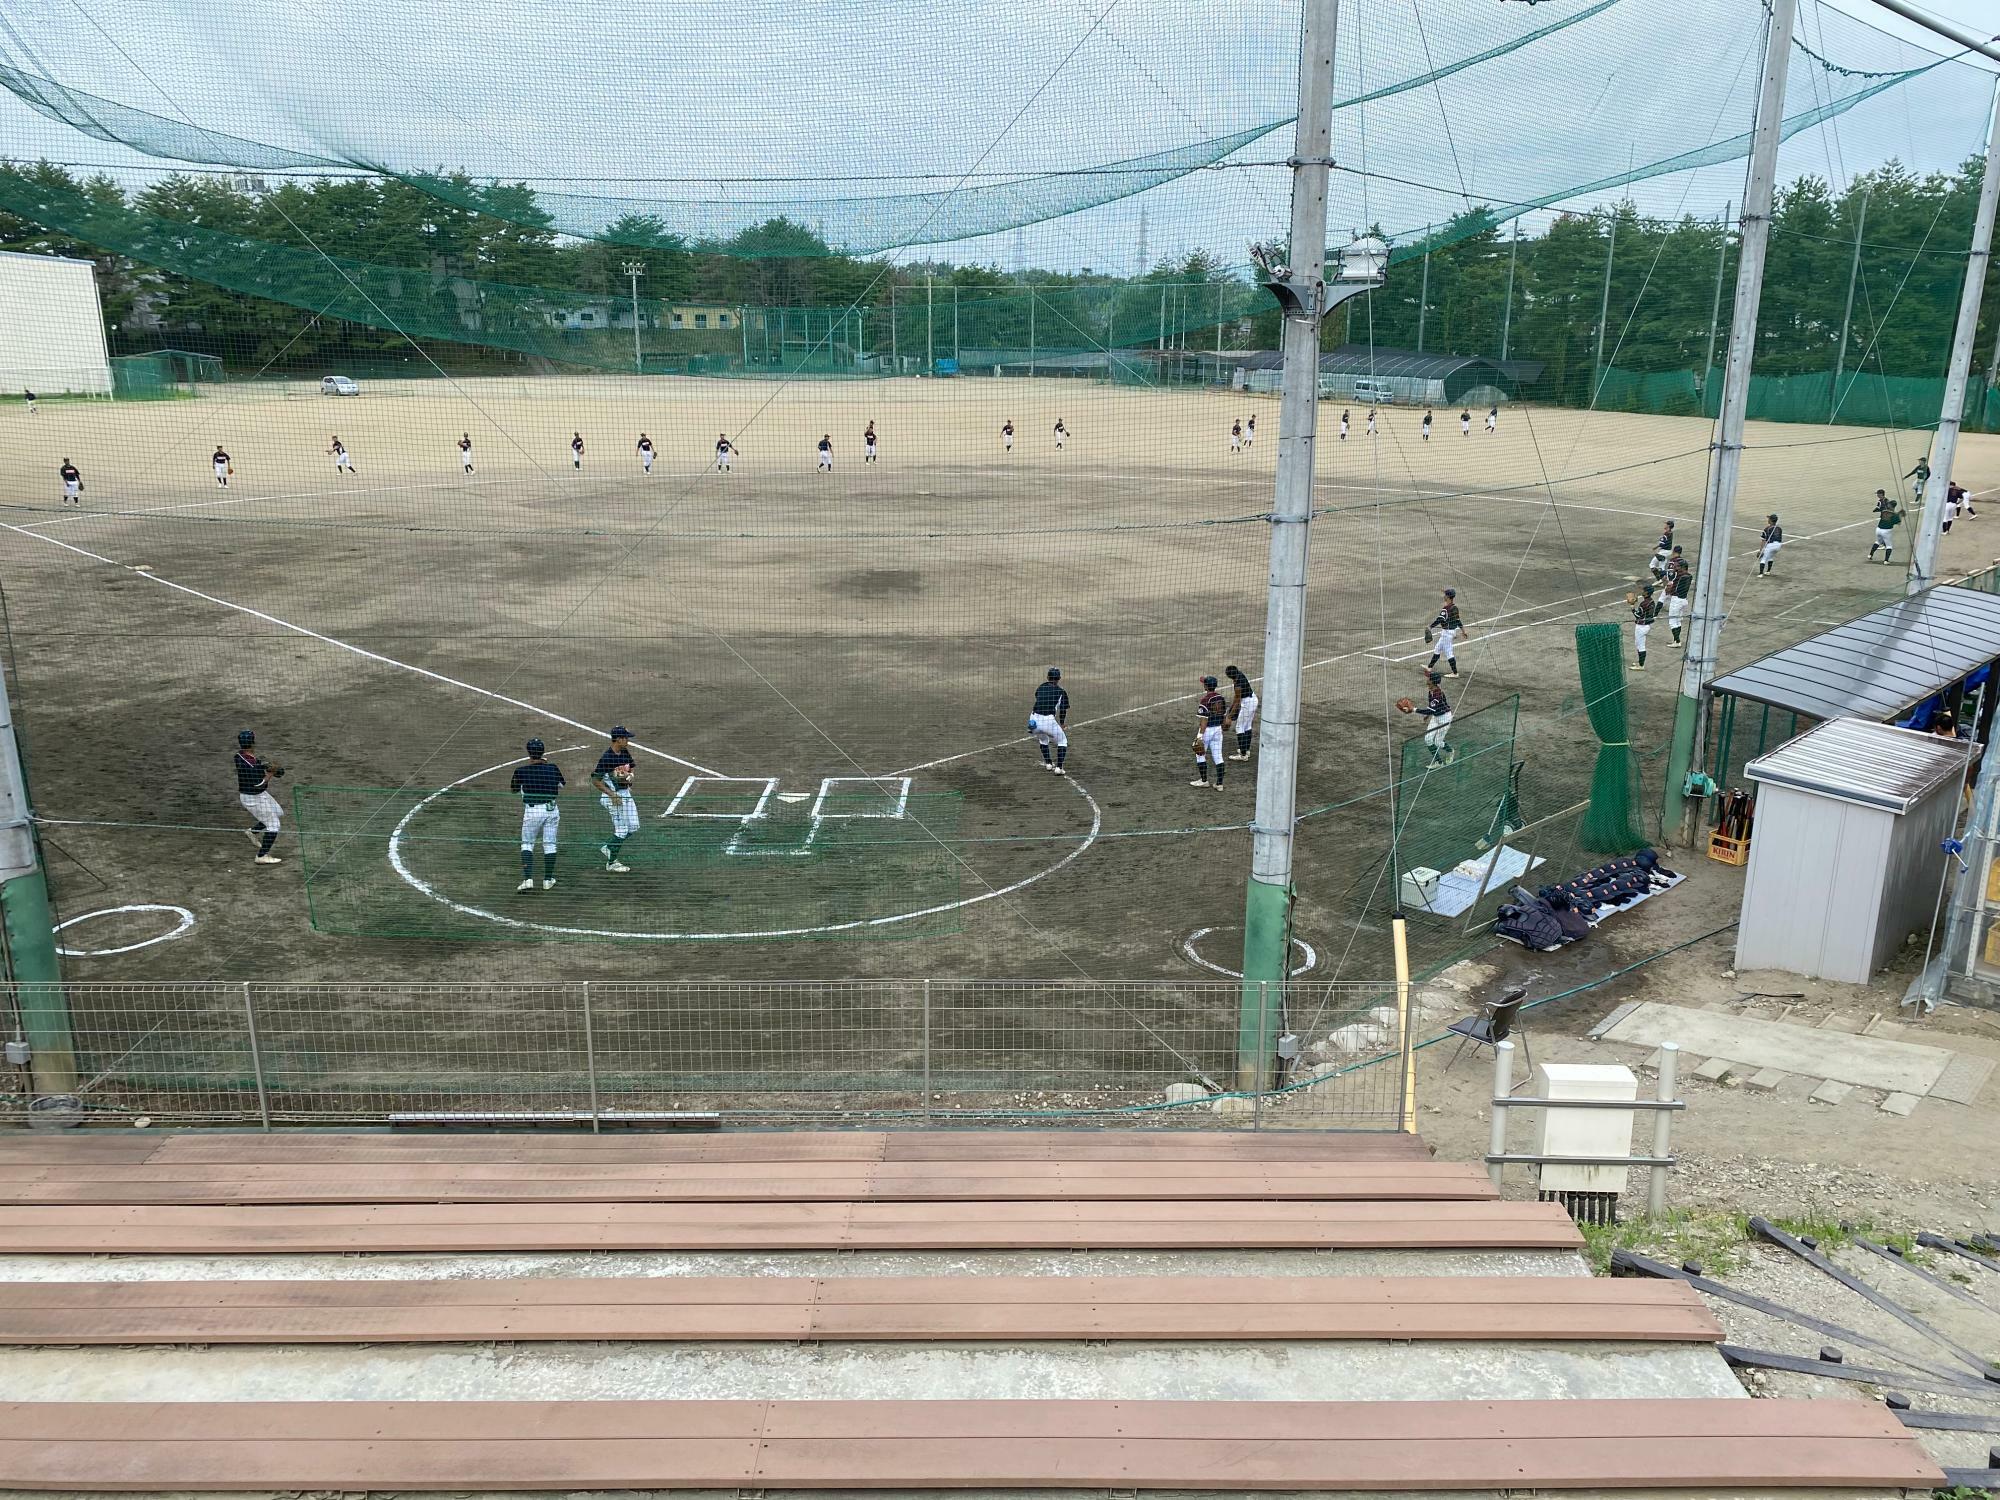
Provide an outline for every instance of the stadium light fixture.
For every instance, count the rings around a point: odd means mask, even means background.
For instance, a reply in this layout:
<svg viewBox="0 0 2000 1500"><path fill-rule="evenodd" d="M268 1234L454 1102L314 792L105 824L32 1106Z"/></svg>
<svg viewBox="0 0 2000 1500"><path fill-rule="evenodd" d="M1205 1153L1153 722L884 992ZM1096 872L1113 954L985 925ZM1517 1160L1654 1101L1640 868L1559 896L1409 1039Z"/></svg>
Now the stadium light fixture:
<svg viewBox="0 0 2000 1500"><path fill-rule="evenodd" d="M1357 238L1340 251L1338 259L1339 268L1337 280L1344 283L1360 283L1369 286L1381 285L1385 281L1390 252L1389 246L1379 237L1370 235Z"/></svg>

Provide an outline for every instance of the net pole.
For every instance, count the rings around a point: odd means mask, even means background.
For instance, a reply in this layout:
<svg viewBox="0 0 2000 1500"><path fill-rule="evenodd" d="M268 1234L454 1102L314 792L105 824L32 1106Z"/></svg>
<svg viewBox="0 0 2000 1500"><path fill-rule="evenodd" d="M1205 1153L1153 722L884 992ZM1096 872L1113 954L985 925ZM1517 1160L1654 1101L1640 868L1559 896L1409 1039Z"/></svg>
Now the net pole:
<svg viewBox="0 0 2000 1500"><path fill-rule="evenodd" d="M1679 826L1683 844L1693 841L1703 800L1682 793L1689 771L1694 768L1703 696L1716 668L1718 643L1725 610L1729 549L1774 192L1788 64L1798 0L1772 0L1766 15L1762 72L1740 223L1740 252L1718 420L1703 509L1702 538L1664 795L1663 830Z"/></svg>
<svg viewBox="0 0 2000 1500"><path fill-rule="evenodd" d="M960 287L954 282L952 289L952 336L953 358L955 365L961 358L960 329Z"/></svg>
<svg viewBox="0 0 2000 1500"><path fill-rule="evenodd" d="M1516 265L1520 233L1517 220L1510 244L1506 290L1503 312L1503 327L1500 354L1500 358L1504 363L1509 356Z"/></svg>
<svg viewBox="0 0 2000 1500"><path fill-rule="evenodd" d="M1292 880L1304 611L1318 409L1318 340L1327 302L1325 271L1328 184L1332 150L1332 87L1339 0L1304 0L1301 19L1298 102L1292 170L1289 270L1267 284L1282 307L1284 376L1271 534L1262 697L1265 735L1259 755L1250 877L1247 886L1237 1062L1238 1088L1254 1089L1276 1044L1259 1000L1261 983L1286 980Z"/></svg>
<svg viewBox="0 0 2000 1500"><path fill-rule="evenodd" d="M1733 204L1727 204L1719 221L1719 243L1707 347L1705 358L1702 397L1705 411L1708 392L1713 377L1716 342L1719 330L1719 319L1728 243L1728 223Z"/></svg>
<svg viewBox="0 0 2000 1500"><path fill-rule="evenodd" d="M1858 214L1837 355L1829 397L1828 426L1835 422L1840 404L1840 387L1851 328L1851 318L1858 277L1858 271L1866 219L1872 188L1865 188Z"/></svg>
<svg viewBox="0 0 2000 1500"><path fill-rule="evenodd" d="M1590 404L1595 407L1604 379L1604 357L1609 311L1609 302L1615 247L1617 217L1615 209L1608 221L1607 250L1593 367L1593 385Z"/></svg>
<svg viewBox="0 0 2000 1500"><path fill-rule="evenodd" d="M2000 85L1996 85L1981 185L1938 423L1931 448L1931 472L1924 482L1916 539L1907 580L1907 593L1915 594L1934 583L1935 563L1957 443L1962 424L1970 368L1977 336L1983 290L1990 261L1996 206L2000 201Z"/></svg>
<svg viewBox="0 0 2000 1500"><path fill-rule="evenodd" d="M926 358L925 375L933 375L936 369L934 349L935 342L934 313L934 277L927 273L926 280Z"/></svg>
<svg viewBox="0 0 2000 1500"><path fill-rule="evenodd" d="M1036 288L1031 284L1028 289L1029 301L1029 379L1036 375Z"/></svg>
<svg viewBox="0 0 2000 1500"><path fill-rule="evenodd" d="M1419 317L1416 346L1416 352L1420 353L1424 352L1431 254L1427 250L1422 259L1422 274L1419 301Z"/></svg>

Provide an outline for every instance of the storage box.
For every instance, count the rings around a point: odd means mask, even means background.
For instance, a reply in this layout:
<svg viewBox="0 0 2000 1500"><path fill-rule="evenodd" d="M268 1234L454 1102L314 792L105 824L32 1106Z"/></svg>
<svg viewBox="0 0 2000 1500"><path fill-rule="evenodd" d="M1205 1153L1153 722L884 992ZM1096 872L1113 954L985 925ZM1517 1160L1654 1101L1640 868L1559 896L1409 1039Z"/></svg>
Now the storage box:
<svg viewBox="0 0 2000 1500"><path fill-rule="evenodd" d="M1708 858L1733 866L1742 866L1748 862L1751 842L1748 838L1730 838L1718 832L1710 834Z"/></svg>
<svg viewBox="0 0 2000 1500"><path fill-rule="evenodd" d="M1400 884L1400 900L1404 907L1426 911L1430 910L1437 893L1441 876L1437 870L1426 867L1413 867L1403 874Z"/></svg>

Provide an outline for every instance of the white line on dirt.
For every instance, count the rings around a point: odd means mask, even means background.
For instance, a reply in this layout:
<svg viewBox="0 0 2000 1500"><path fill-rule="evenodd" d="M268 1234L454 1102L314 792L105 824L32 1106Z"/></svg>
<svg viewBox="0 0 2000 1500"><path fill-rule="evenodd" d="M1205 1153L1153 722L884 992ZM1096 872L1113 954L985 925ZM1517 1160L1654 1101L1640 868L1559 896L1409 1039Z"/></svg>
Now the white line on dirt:
<svg viewBox="0 0 2000 1500"><path fill-rule="evenodd" d="M385 666L392 667L517 708L547 720L594 733L602 733L601 727L578 721L539 706L362 648L258 610L165 578L153 571L142 571L86 549L9 523L0 522L0 528L24 535L214 605L240 613ZM707 767L634 741L632 747L705 775L721 774Z"/></svg>
<svg viewBox="0 0 2000 1500"><path fill-rule="evenodd" d="M337 488L276 494L254 494L226 499L210 498L199 502L132 509L74 511L48 521L22 524L18 529L36 534L54 527L88 520L142 517L181 511L256 503L262 501L275 503L303 499L316 499L339 495L367 496L460 487L469 481L440 481L390 486L354 488ZM468 483L476 485L481 482L476 477Z"/></svg>

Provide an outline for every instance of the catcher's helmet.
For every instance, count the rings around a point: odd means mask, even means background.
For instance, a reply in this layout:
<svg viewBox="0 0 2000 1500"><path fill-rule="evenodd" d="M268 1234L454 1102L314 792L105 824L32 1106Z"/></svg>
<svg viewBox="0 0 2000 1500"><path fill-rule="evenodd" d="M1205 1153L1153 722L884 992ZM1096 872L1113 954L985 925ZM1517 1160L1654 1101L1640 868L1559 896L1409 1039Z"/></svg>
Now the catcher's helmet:
<svg viewBox="0 0 2000 1500"><path fill-rule="evenodd" d="M1651 595L1655 590L1655 584L1649 581L1642 584L1642 591L1646 594Z"/></svg>
<svg viewBox="0 0 2000 1500"><path fill-rule="evenodd" d="M1441 683L1442 679L1441 674L1434 670L1427 670L1424 675L1428 682L1435 685Z"/></svg>
<svg viewBox="0 0 2000 1500"><path fill-rule="evenodd" d="M1205 688L1213 690L1218 686L1218 679L1212 675L1205 675L1201 680L1202 684Z"/></svg>
<svg viewBox="0 0 2000 1500"><path fill-rule="evenodd" d="M545 743L539 738L531 738L526 742L525 749L530 756L541 756L545 750Z"/></svg>
<svg viewBox="0 0 2000 1500"><path fill-rule="evenodd" d="M1457 592L1452 588L1446 588L1443 592L1445 598L1455 598Z"/></svg>
<svg viewBox="0 0 2000 1500"><path fill-rule="evenodd" d="M1057 681L1061 679L1062 674L1059 668L1052 667L1047 670L1047 680L1052 681Z"/></svg>
<svg viewBox="0 0 2000 1500"><path fill-rule="evenodd" d="M248 729L239 731L237 738L239 745L243 747L249 747L255 743L255 733Z"/></svg>

